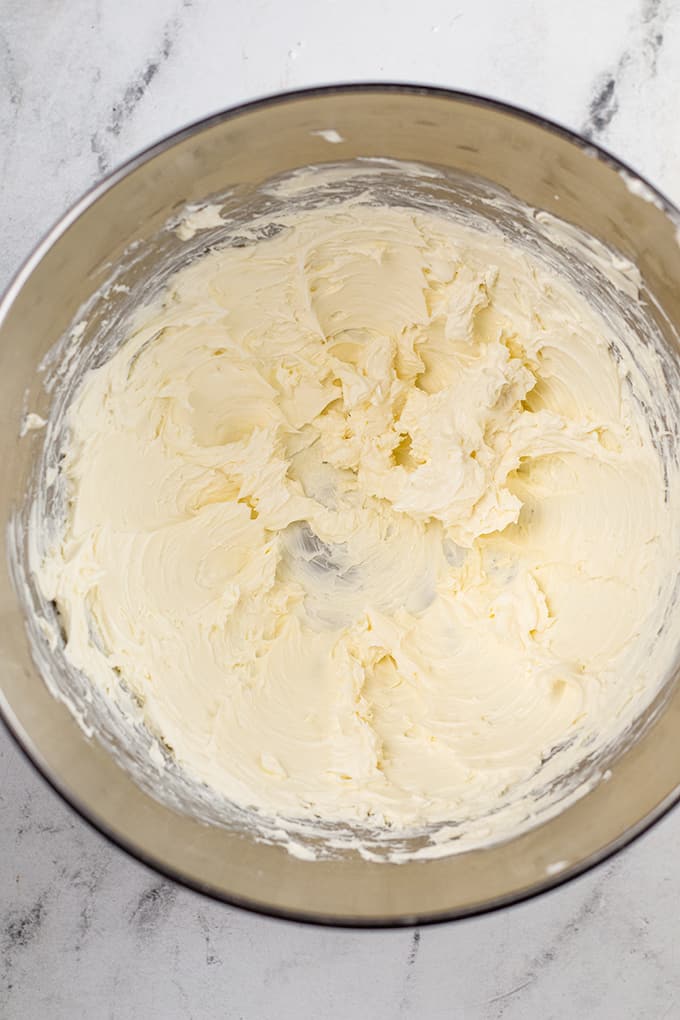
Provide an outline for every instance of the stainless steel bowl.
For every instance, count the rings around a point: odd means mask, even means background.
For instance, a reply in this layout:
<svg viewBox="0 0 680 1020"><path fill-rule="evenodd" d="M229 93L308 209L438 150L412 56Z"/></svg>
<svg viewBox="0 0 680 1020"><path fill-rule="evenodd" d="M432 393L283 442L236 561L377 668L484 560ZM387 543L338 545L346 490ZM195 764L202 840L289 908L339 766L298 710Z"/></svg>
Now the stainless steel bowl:
<svg viewBox="0 0 680 1020"><path fill-rule="evenodd" d="M463 94L413 86L363 85L334 87L273 97L230 110L190 127L146 151L98 185L64 216L19 272L0 306L0 497L3 533L18 512L43 442L40 432L18 439L27 395L31 410L46 414L50 401L36 374L40 361L135 241L139 253L127 277L141 284L172 251L159 249L155 239L165 222L185 205L237 185L233 201L270 177L309 164L359 157L380 157L440 165L505 188L518 199L581 227L637 264L649 296L647 308L674 359L680 363L680 248L675 237L680 215L667 200L620 163L586 141L540 119L498 103ZM219 899L275 915L335 924L392 925L448 919L483 911L530 896L580 872L614 852L659 818L680 796L680 687L675 681L642 720L636 736L612 764L612 776L552 819L506 843L435 860L397 864L367 862L351 852L332 860L304 861L231 829L203 823L156 800L140 786L97 738L88 738L65 705L50 694L33 662L22 607L3 559L0 575L1 708L7 725L34 764L70 804L112 840L164 874ZM116 313L114 295L105 307L93 310L93 324ZM334 146L319 132L336 131L345 141Z"/></svg>

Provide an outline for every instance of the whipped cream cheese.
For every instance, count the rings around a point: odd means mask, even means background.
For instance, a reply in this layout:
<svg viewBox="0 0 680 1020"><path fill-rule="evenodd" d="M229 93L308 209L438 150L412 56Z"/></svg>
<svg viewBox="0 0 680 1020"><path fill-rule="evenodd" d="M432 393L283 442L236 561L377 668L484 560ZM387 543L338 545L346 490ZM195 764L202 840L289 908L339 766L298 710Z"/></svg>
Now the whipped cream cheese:
<svg viewBox="0 0 680 1020"><path fill-rule="evenodd" d="M573 288L499 234L477 231L420 211L342 203L281 218L277 236L204 255L172 278L160 298L139 313L127 340L104 365L88 372L68 414L70 441L61 470L67 478L70 504L63 531L37 571L43 594L59 606L70 662L115 699L122 685L136 694L148 726L190 775L237 803L275 817L346 822L399 830L477 823L478 843L508 835L528 811L499 811L559 776L622 733L658 678L645 670L661 595L668 585L671 514L664 501L663 468L626 378L630 367L612 355L610 328Z"/></svg>

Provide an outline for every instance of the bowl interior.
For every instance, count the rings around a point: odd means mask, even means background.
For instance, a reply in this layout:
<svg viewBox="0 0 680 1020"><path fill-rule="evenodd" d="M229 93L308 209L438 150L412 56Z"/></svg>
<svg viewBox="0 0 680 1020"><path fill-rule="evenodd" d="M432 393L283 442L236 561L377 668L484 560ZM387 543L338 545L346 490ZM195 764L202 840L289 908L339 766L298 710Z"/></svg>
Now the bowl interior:
<svg viewBox="0 0 680 1020"><path fill-rule="evenodd" d="M672 670L661 692L622 741L563 778L558 793L564 805L577 788L607 772L611 775L554 817L555 789L527 823L535 827L504 844L433 860L393 864L365 861L350 847L352 832L335 829L333 851L315 862L291 856L280 844L254 839L250 815L215 800L170 768L159 799L157 775L148 765L149 738L141 723L129 724L66 665L60 645L38 621L55 615L31 582L27 538L30 515L55 519L63 494L56 483L46 484L60 451L59 423L84 370L106 358L124 336L130 309L145 299L187 260L216 245L242 243L238 228L261 216L276 230L276 211L365 195L369 201L431 209L501 230L568 275L607 316L619 319L656 348L663 375L648 378L644 395L658 448L667 463L677 465L680 385L679 297L680 258L672 212L653 192L641 197L613 161L532 118L468 97L417 89L377 87L325 90L267 101L217 117L158 146L104 183L73 210L26 266L6 297L0 330L3 508L10 546L9 569L0 576L0 640L4 653L3 708L10 726L44 773L75 806L121 844L167 873L218 897L275 913L339 923L401 923L470 913L536 892L608 853L659 814L678 792L680 766L672 748L680 733L680 697ZM636 263L642 278L641 294L615 295L598 267L599 241ZM218 203L228 225L202 230L183 242L175 229L187 204L209 200ZM17 438L25 408L51 416L48 431ZM309 165L325 165L312 189L291 187L296 170ZM668 661L678 661L670 606L663 632ZM554 215L574 227L555 243ZM422 833L396 849L414 849L428 841ZM376 854L396 848L377 840ZM598 240L584 245L581 230ZM64 702L76 707L80 726Z"/></svg>

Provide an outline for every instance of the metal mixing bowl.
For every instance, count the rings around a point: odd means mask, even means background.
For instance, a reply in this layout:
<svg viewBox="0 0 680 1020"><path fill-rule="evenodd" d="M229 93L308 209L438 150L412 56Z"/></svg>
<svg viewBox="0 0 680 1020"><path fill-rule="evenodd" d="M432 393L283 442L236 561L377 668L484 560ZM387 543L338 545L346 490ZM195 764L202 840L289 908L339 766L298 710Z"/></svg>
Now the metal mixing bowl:
<svg viewBox="0 0 680 1020"><path fill-rule="evenodd" d="M101 287L132 242L138 254L128 268L127 282L144 283L160 257L169 258L181 242L166 231L163 252L149 242L181 207L237 185L233 201L269 177L309 164L363 156L435 164L484 179L594 235L637 264L649 296L646 309L676 362L680 363L680 254L676 234L680 215L659 193L595 146L551 124L498 103L444 90L407 86L363 85L310 90L247 104L194 125L153 147L108 177L64 216L19 272L0 306L0 485L3 534L18 513L43 443L41 431L19 440L20 423L26 408L46 414L51 400L40 384L38 365L84 304ZM524 898L566 880L617 850L661 816L680 795L680 686L674 681L645 715L635 737L611 764L611 777L548 821L503 844L433 860L397 864L371 863L350 852L331 860L305 861L229 828L205 824L153 798L97 738L88 737L63 702L50 694L33 662L22 606L3 558L0 576L1 709L8 727L43 775L77 811L123 848L166 875L217 898L271 914L336 924L389 925L440 920L479 912ZM93 310L90 325L103 327L116 313L116 292L110 292L106 307Z"/></svg>

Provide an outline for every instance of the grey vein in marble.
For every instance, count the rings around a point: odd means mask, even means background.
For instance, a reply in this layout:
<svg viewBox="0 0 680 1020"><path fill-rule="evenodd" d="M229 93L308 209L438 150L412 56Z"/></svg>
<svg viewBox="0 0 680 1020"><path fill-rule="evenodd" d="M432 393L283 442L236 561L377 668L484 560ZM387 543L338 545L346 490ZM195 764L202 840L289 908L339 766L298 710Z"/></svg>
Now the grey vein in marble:
<svg viewBox="0 0 680 1020"><path fill-rule="evenodd" d="M639 86L657 74L660 53L664 42L664 27L671 13L671 0L643 0L639 15L631 27L629 44L621 54L614 68L599 75L595 82L586 120L582 124L581 132L587 138L596 140L604 134L619 110L618 86L624 77L633 74Z"/></svg>
<svg viewBox="0 0 680 1020"><path fill-rule="evenodd" d="M144 890L137 899L129 916L129 924L142 938L151 933L168 918L176 899L177 889L174 885L164 881L154 883Z"/></svg>
<svg viewBox="0 0 680 1020"><path fill-rule="evenodd" d="M596 86L594 94L589 106L588 118L583 127L582 132L587 138L593 139L601 134L611 122L618 110L618 101L616 95L616 76L611 74L605 74Z"/></svg>
<svg viewBox="0 0 680 1020"><path fill-rule="evenodd" d="M97 168L100 174L106 173L111 165L109 149L106 136L110 136L117 140L127 120L132 117L136 108L143 100L149 87L171 55L182 23L176 16L165 23L161 33L161 43L135 76L125 87L120 98L112 105L107 122L103 129L93 132L90 139L90 146L97 159ZM185 1L182 6L191 6Z"/></svg>

